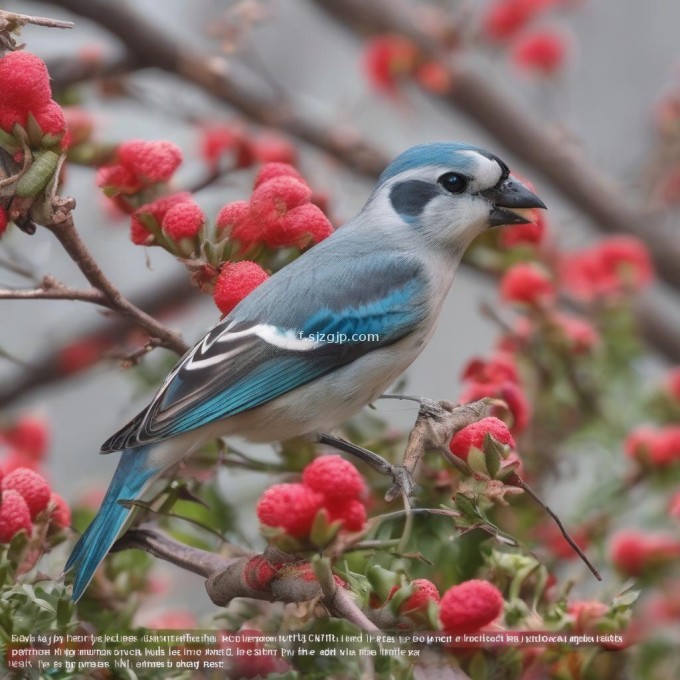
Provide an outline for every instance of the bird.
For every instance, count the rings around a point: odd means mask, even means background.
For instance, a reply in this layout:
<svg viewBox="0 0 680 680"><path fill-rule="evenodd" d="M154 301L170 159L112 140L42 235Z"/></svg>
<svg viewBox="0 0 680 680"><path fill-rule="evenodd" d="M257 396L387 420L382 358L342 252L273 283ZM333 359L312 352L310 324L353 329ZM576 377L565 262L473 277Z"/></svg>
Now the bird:
<svg viewBox="0 0 680 680"><path fill-rule="evenodd" d="M359 214L263 282L180 359L146 408L103 444L101 453L123 452L98 513L74 546L64 571L74 571L72 599L77 602L89 584L97 568L124 527L131 507L120 502L138 499L159 475L210 440L237 435L254 442L271 442L332 431L377 398L409 367L430 340L462 255L475 237L492 227L529 223L528 210L547 208L537 195L517 178L499 157L474 145L457 142L430 142L406 149L385 168Z"/></svg>

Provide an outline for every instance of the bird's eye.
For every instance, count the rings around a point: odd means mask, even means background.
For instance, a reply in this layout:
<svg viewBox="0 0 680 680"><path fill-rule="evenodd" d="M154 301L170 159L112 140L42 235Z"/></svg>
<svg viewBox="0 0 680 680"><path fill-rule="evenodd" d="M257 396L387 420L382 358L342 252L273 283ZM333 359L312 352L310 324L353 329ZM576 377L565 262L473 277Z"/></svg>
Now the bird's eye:
<svg viewBox="0 0 680 680"><path fill-rule="evenodd" d="M460 173L450 172L439 177L438 182L450 193L455 194L459 194L465 191L468 185L468 178Z"/></svg>

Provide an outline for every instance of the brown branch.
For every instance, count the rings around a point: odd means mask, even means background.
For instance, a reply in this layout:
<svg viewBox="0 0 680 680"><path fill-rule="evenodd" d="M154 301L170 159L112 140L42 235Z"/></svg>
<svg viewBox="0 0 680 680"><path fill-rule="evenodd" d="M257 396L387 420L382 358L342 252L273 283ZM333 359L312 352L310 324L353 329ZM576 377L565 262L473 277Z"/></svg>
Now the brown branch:
<svg viewBox="0 0 680 680"><path fill-rule="evenodd" d="M30 289L0 289L0 299L44 299L61 300L84 301L108 307L110 302L103 292L95 288L87 289L74 289L60 282L48 275L44 277L38 288Z"/></svg>
<svg viewBox="0 0 680 680"><path fill-rule="evenodd" d="M269 546L262 555L252 554L229 558L181 544L156 530L140 528L128 531L116 542L112 550L141 549L157 558L167 561L181 568L206 578L206 589L211 600L217 606L225 606L237 596L267 601L298 602L310 601L318 598L333 616L347 619L366 632L375 633L381 632L367 617L343 588L337 587L328 566L326 577L322 577L321 582L307 578L308 572L303 574L298 568L310 566L304 556L284 553ZM254 561L267 563L274 573L270 580L256 588L251 585L258 579L249 573Z"/></svg>
<svg viewBox="0 0 680 680"><path fill-rule="evenodd" d="M63 29L70 29L74 28L74 24L68 21L56 20L51 18L34 16L12 12L0 9L0 31L6 30L8 26L22 27L28 24L45 27Z"/></svg>
<svg viewBox="0 0 680 680"><path fill-rule="evenodd" d="M108 306L125 318L148 331L151 336L158 339L159 344L181 355L187 351L188 347L179 335L171 331L127 300L105 275L81 239L75 227L70 209L64 217L45 226L52 232L92 286L101 291L108 301Z"/></svg>
<svg viewBox="0 0 680 680"><path fill-rule="evenodd" d="M420 27L417 12L398 0L314 0L315 4L361 35L380 33L401 33L416 43L426 58L440 63L449 70L451 86L439 95L443 100L493 136L511 152L540 171L563 195L589 216L600 230L610 233L628 233L640 238L650 249L660 276L676 289L680 289L680 240L671 241L670 235L649 227L653 222L653 215L631 205L610 179L598 171L579 153L561 141L557 135L473 69L451 61L444 45ZM437 30L448 36L457 33L457 27L443 15Z"/></svg>

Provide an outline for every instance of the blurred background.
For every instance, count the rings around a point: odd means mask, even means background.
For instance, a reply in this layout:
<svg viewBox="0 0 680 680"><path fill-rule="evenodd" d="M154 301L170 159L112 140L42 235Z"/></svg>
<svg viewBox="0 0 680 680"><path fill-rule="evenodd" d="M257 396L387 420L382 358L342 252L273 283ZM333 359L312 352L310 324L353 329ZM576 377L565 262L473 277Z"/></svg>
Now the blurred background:
<svg viewBox="0 0 680 680"><path fill-rule="evenodd" d="M238 123L258 134L268 128L295 148L298 167L316 191L327 194L331 218L340 225L363 206L381 163L413 144L434 140L463 140L488 148L534 185L547 206L550 241L568 250L586 247L603 232L636 231L664 261L659 279L636 303L653 348L635 367L641 378L657 374L680 354L680 316L671 258L680 248L676 219L680 188L671 181L678 155L660 121L664 105L680 87L677 34L680 6L672 0L546 0L529 20L493 14L496 3L444 0L427 3L247 0L243 2L138 0L133 4L66 0L51 2L4 2L3 9L75 21L70 32L28 26L21 37L51 68L54 95L75 102L93 117L95 139L111 144L133 138L170 140L182 148L185 160L175 177L176 186L195 186L211 173L205 150L207 125ZM3 419L27 412L40 414L49 425L51 443L46 468L55 490L71 500L108 485L117 455L98 456L99 445L152 397L156 378L172 364L172 354L159 348L144 358L139 369L122 370L118 359L84 360L79 339L112 323L114 318L83 302L2 301L0 409ZM220 316L210 296L190 289L185 267L165 251L131 244L126 216L115 213L96 185L94 168L72 163L62 193L76 197L76 226L102 268L126 296L166 310L163 321L192 345ZM454 400L460 391L460 371L471 357L488 354L497 338L497 326L480 312L480 303L497 304L495 283L477 265L461 267L433 340L407 374L407 392ZM15 229L0 240L0 257L40 277L47 273L78 288L83 277L45 229L30 237ZM398 45L375 45L373 36L393 34L401 24L416 42L424 35L452 65L449 73L425 68L411 74ZM207 215L213 217L224 203L249 197L255 169L224 172L194 196ZM256 494L270 481L262 475L239 473L223 477L224 489L236 507L243 505L246 530L256 542L257 528L251 510ZM416 415L413 407L389 402L378 405L379 413L397 428L408 428ZM567 511L578 484L570 477L548 499L557 511ZM4 267L0 272L1 287L21 286L26 280Z"/></svg>

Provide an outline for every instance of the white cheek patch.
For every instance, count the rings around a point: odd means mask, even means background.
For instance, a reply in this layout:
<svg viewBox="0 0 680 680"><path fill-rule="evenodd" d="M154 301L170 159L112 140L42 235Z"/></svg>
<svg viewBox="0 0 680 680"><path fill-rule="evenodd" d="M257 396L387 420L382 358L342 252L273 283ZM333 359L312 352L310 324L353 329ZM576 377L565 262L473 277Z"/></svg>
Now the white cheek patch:
<svg viewBox="0 0 680 680"><path fill-rule="evenodd" d="M497 162L473 150L460 151L460 155L465 155L472 159L474 164L474 170L472 174L476 180L471 184L474 190L481 191L492 188L498 183L501 178L503 170Z"/></svg>

